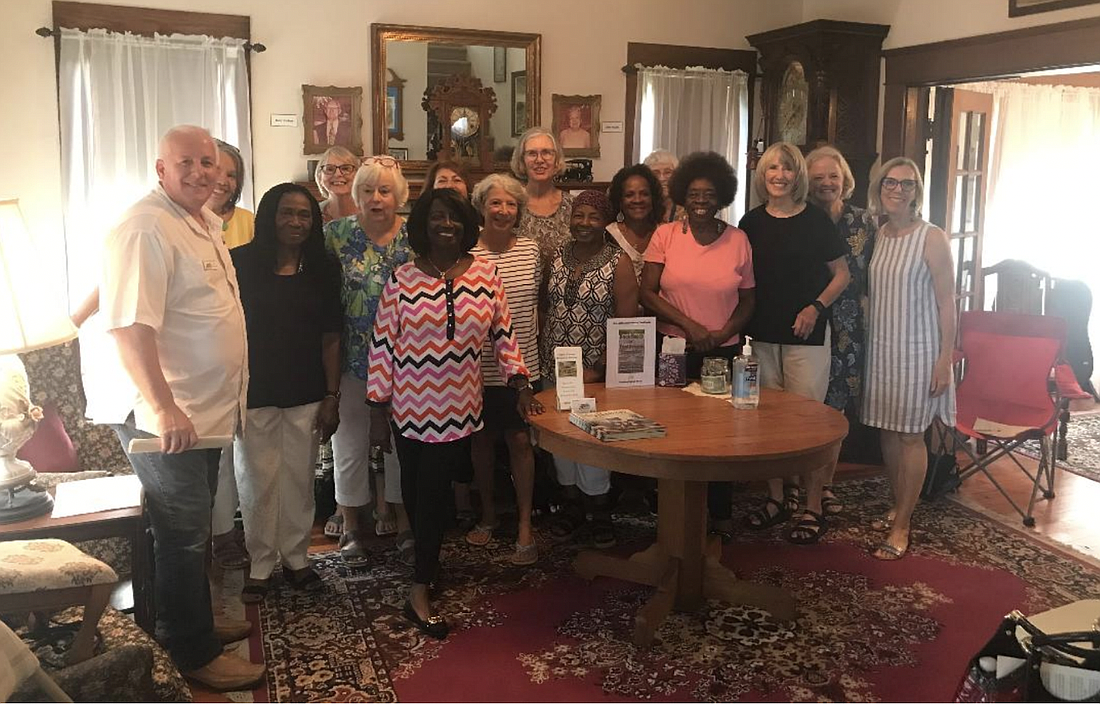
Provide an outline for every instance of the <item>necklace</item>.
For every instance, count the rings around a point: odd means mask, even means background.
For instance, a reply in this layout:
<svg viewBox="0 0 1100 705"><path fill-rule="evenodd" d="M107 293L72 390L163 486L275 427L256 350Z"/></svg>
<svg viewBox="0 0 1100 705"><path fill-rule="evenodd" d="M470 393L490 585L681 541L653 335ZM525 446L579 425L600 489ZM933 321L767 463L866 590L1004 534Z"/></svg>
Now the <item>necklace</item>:
<svg viewBox="0 0 1100 705"><path fill-rule="evenodd" d="M450 265L444 269L439 267L432 259L429 255L424 257L430 265L436 270L438 278L442 280L446 279L446 274L457 265L461 261L462 257L460 256Z"/></svg>

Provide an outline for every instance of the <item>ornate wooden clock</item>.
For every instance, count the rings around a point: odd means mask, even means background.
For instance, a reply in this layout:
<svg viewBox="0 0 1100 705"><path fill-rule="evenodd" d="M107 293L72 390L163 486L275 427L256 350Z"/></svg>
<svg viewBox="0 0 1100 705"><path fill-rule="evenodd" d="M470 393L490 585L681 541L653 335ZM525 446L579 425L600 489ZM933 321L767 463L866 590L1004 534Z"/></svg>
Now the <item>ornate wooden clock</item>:
<svg viewBox="0 0 1100 705"><path fill-rule="evenodd" d="M858 183L852 201L858 205L865 203L870 168L877 157L877 126L881 46L890 26L827 20L817 20L745 37L761 53L762 81L762 101L765 117L765 141L769 144L779 141L793 142L807 152L822 144L832 144L844 154Z"/></svg>
<svg viewBox="0 0 1100 705"><path fill-rule="evenodd" d="M492 145L488 127L491 116L496 112L497 104L494 90L483 86L478 78L466 75L453 75L426 91L422 104L423 108L435 116L435 123L439 126L436 134L430 136L431 142L430 146L435 148L436 158L461 160L474 162L487 172L491 171L493 162Z"/></svg>

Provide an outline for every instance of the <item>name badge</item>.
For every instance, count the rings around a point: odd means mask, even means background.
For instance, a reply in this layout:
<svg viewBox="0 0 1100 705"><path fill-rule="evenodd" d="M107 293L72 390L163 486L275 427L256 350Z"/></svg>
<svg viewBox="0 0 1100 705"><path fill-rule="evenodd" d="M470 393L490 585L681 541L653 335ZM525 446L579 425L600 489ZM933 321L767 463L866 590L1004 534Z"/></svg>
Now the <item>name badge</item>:
<svg viewBox="0 0 1100 705"><path fill-rule="evenodd" d="M214 271L218 269L217 262L214 260L203 260L203 267L204 271Z"/></svg>

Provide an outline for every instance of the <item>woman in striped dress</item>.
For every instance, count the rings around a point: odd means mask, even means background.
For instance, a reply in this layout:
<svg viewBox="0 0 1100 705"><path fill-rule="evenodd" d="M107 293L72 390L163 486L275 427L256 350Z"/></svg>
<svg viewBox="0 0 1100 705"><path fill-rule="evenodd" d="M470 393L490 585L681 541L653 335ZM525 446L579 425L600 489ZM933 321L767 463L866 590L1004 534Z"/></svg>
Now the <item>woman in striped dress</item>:
<svg viewBox="0 0 1100 705"><path fill-rule="evenodd" d="M946 234L920 217L919 210L923 195L923 183L915 162L899 156L883 165L868 191L871 210L884 216L869 269L869 310L865 389L861 416L864 424L881 429L881 444L895 504L886 517L871 524L873 529L890 532L873 554L877 559L897 560L908 550L911 516L918 499L927 464L924 434L936 417L947 426L955 426L955 407L952 360L956 329L952 259Z"/></svg>
<svg viewBox="0 0 1100 705"><path fill-rule="evenodd" d="M470 459L470 436L482 428L483 395L480 352L490 335L501 375L517 393L520 417L541 413L542 407L534 398L512 324L503 285L494 265L468 253L478 240L478 217L469 202L453 189L428 189L417 201L408 219L409 242L418 257L395 270L383 288L370 344L367 400L371 407L370 441L389 450L392 422L401 469L402 496L415 538L414 578L403 615L423 632L442 640L450 630L444 618L432 611L427 587L438 578L440 549L448 518L453 470Z"/></svg>

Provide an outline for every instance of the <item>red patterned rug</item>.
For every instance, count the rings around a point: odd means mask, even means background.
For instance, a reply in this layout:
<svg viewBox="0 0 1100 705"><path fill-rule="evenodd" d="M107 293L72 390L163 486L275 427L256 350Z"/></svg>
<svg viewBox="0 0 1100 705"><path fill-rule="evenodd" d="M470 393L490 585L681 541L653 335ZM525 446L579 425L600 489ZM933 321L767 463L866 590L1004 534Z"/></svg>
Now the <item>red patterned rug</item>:
<svg viewBox="0 0 1100 705"><path fill-rule="evenodd" d="M1004 614L1017 607L1029 613L1100 594L1100 571L1087 562L1055 550L948 501L919 507L909 556L898 562L879 562L866 549L879 536L865 527L886 509L886 484L875 478L840 484L838 492L849 511L818 546L802 547L783 542L778 531L741 535L725 551L724 562L744 577L787 587L795 595L801 615L794 624L775 623L766 612L712 601L698 613L673 615L660 627L653 647L641 649L630 643L633 615L652 590L604 578L587 584L570 572L576 546L553 546L540 534L543 556L535 568L518 569L507 561L514 536L500 535L487 548L472 548L456 537L445 544L438 606L454 627L444 643L424 638L400 616L409 574L392 553L379 553L372 568L348 572L334 553L315 557L328 589L320 596L301 596L283 587L273 590L260 611L264 657L269 669L270 701L811 701L945 701L952 697L968 658L985 642ZM644 547L655 533L653 519L617 518L622 554ZM736 499L745 512L760 498L747 494Z"/></svg>

